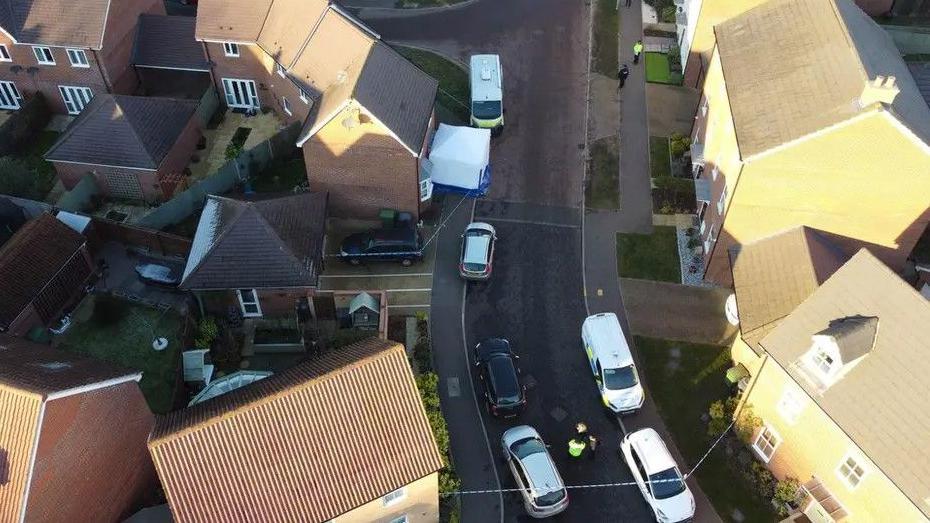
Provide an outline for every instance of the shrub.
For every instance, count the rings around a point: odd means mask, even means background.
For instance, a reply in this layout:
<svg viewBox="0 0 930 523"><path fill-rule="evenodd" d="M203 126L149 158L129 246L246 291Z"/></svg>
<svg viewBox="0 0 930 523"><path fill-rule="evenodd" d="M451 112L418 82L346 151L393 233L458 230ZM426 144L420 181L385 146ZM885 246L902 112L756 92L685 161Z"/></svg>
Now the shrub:
<svg viewBox="0 0 930 523"><path fill-rule="evenodd" d="M205 316L200 322L198 326L198 334L194 344L199 349L210 349L214 341L217 337L219 333L219 329L215 320L212 316Z"/></svg>
<svg viewBox="0 0 930 523"><path fill-rule="evenodd" d="M755 491L760 500L772 500L775 494L775 486L777 481L765 465L757 461L753 461L748 469L744 471L744 477L755 489Z"/></svg>
<svg viewBox="0 0 930 523"><path fill-rule="evenodd" d="M44 97L40 92L36 92L33 96L24 102L19 110L14 112L0 127L0 157L12 154L27 148L37 135L48 123L51 116Z"/></svg>
<svg viewBox="0 0 930 523"><path fill-rule="evenodd" d="M678 133L673 133L670 138L670 148L672 156L677 159L681 158L690 148L691 144L691 138Z"/></svg>
<svg viewBox="0 0 930 523"><path fill-rule="evenodd" d="M673 5L669 5L671 6L666 6L661 9L659 18L661 22L666 23L676 23L676 18L677 8Z"/></svg>
<svg viewBox="0 0 930 523"><path fill-rule="evenodd" d="M428 372L432 371L432 361L429 340L424 338L419 338L414 347L413 348L413 358L416 364L417 369L421 372Z"/></svg>
<svg viewBox="0 0 930 523"><path fill-rule="evenodd" d="M802 496L800 490L800 484L797 479L790 477L786 477L775 485L772 501L779 515L783 517L787 516L789 511L789 507L796 507L802 502Z"/></svg>
<svg viewBox="0 0 930 523"><path fill-rule="evenodd" d="M455 472L450 459L450 440L447 426L440 407L439 384L439 378L435 373L427 372L417 376L416 381L429 423L433 433L443 461L443 466L439 473L439 489L441 493L457 491L461 486L461 482Z"/></svg>
<svg viewBox="0 0 930 523"><path fill-rule="evenodd" d="M30 199L39 199L40 196L38 188L36 175L24 161L10 156L0 157L0 193Z"/></svg>
<svg viewBox="0 0 930 523"><path fill-rule="evenodd" d="M687 247L690 249L694 249L701 245L701 241L699 238L695 237L690 237L687 242Z"/></svg>

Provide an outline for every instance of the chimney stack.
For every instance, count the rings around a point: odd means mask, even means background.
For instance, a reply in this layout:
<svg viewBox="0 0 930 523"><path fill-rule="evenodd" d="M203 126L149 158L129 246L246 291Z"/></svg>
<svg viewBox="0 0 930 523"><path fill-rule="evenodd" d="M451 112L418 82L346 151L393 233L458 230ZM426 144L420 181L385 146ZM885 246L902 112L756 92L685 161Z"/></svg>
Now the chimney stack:
<svg viewBox="0 0 930 523"><path fill-rule="evenodd" d="M859 103L860 107L865 107L877 102L887 104L892 104L900 90L896 84L896 78L893 76L886 76L878 75L873 81L866 83L862 92L859 98Z"/></svg>

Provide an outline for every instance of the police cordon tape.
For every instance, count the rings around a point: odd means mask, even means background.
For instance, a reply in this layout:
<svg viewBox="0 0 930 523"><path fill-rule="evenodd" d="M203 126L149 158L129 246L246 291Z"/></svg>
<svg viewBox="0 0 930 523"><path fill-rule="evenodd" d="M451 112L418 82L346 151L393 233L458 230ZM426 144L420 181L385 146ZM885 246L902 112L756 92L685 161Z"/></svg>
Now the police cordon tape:
<svg viewBox="0 0 930 523"><path fill-rule="evenodd" d="M675 483L687 481L697 470L706 458L722 439L732 428L735 423L734 419L708 449L694 467L680 479L670 479L650 480L644 482L650 484ZM475 490L443 492L439 495L444 497L460 495L489 494L519 492L526 490L533 492L539 492L543 494L550 492L555 492L563 489L550 489L543 490L530 488L530 489L509 488L507 489L497 489ZM565 485L564 489L588 489L618 487L633 486L638 486L638 483L632 481L607 483L579 485Z"/></svg>

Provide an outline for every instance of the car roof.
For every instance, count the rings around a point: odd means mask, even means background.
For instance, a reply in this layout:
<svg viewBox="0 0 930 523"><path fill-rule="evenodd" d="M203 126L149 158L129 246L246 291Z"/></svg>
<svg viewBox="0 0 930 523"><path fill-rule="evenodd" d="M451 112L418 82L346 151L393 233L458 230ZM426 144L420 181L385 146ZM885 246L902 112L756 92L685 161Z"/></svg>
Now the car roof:
<svg viewBox="0 0 930 523"><path fill-rule="evenodd" d="M491 237L487 235L466 237L465 244L465 252L463 258L464 263L487 263L490 249Z"/></svg>
<svg viewBox="0 0 930 523"><path fill-rule="evenodd" d="M476 351L480 360L483 361L488 361L493 354L512 354L512 349L507 339L499 338L490 338L480 342Z"/></svg>
<svg viewBox="0 0 930 523"><path fill-rule="evenodd" d="M516 369L511 358L501 355L502 356L492 357L488 360L488 373L493 385L495 391L498 397L504 397L508 398L520 396L520 387L516 373Z"/></svg>
<svg viewBox="0 0 930 523"><path fill-rule="evenodd" d="M395 242L399 243L414 242L416 241L416 230L412 228L397 228L395 229L377 229L371 231L372 238L379 242Z"/></svg>
<svg viewBox="0 0 930 523"><path fill-rule="evenodd" d="M677 466L668 449L664 442L656 431L651 428L644 428L628 435L627 438L632 446L636 449L637 453L645 468L647 474L651 475Z"/></svg>
<svg viewBox="0 0 930 523"><path fill-rule="evenodd" d="M471 97L472 101L498 101L502 100L502 92L500 74L500 61L498 55L488 54L490 55L472 55L470 61L470 77Z"/></svg>
<svg viewBox="0 0 930 523"><path fill-rule="evenodd" d="M473 230L486 231L491 233L495 233L495 230L493 226L487 223L483 222L472 222L465 228L466 232Z"/></svg>
<svg viewBox="0 0 930 523"><path fill-rule="evenodd" d="M586 318L582 328L591 341L592 349L595 350L603 368L618 368L628 366L634 363L630 349L617 317L614 313L600 313Z"/></svg>
<svg viewBox="0 0 930 523"><path fill-rule="evenodd" d="M534 492L534 497L538 497L552 491L564 489L564 485L548 452L548 451L530 454L521 460L523 465L530 488L538 489L540 492Z"/></svg>

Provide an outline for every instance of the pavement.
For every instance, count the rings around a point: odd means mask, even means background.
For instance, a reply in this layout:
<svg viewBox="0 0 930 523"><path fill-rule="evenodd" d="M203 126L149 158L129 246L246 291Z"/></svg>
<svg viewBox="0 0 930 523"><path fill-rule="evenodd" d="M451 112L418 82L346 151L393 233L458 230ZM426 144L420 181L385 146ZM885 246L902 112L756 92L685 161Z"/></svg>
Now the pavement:
<svg viewBox="0 0 930 523"><path fill-rule="evenodd" d="M453 461L465 490L494 490L514 487L510 471L498 460L500 433L517 423L534 426L550 445L553 457L568 486L632 481L618 453L622 424L603 410L580 341L580 326L588 311L615 310L626 323L616 270L615 232L651 232L652 220L643 62L635 67L621 96L620 116L628 133L621 132L621 212L583 213L583 202L589 18L590 4L560 0L477 0L464 6L421 13L363 9L357 13L389 42L424 47L461 61L478 52L494 52L502 55L506 116L504 135L491 143L494 175L489 196L476 202L456 196L447 198L440 223L432 285L431 318L435 368L440 377L442 407L450 432ZM521 358L520 363L528 388L528 409L516 422L492 419L477 401L469 351L474 344L491 335L508 338ZM653 521L652 515L635 486L571 489L571 506L554 521ZM493 278L487 283L462 283L457 274L460 234L470 220L488 221L498 229ZM528 521L518 494L493 492L461 495L463 522ZM601 442L596 460L568 463L567 442L577 421L584 421ZM635 37L641 36L641 8L639 2L624 12L621 49L629 56ZM649 399L634 423L662 429L662 421ZM690 482L699 502L699 521L717 521L694 481Z"/></svg>

